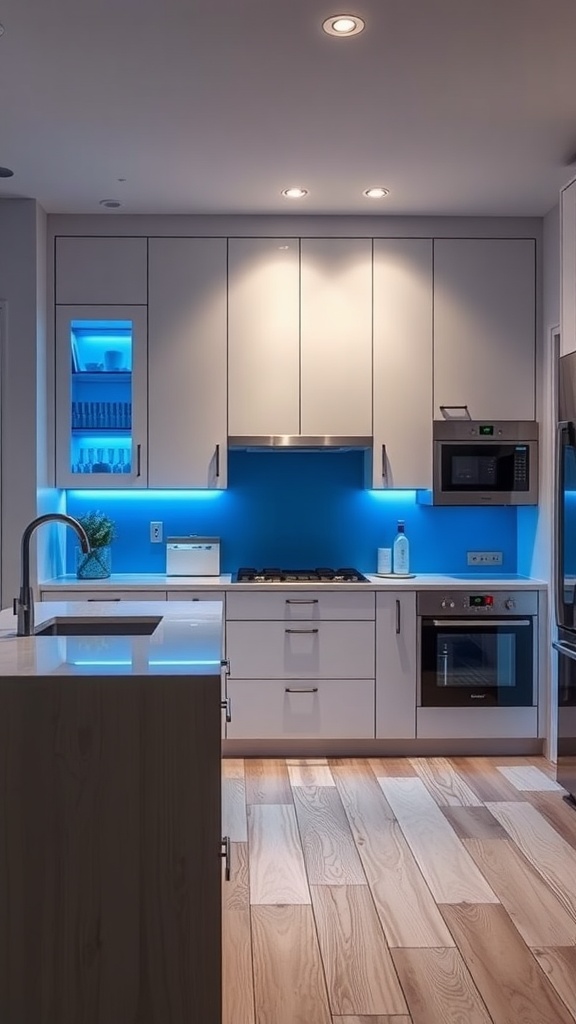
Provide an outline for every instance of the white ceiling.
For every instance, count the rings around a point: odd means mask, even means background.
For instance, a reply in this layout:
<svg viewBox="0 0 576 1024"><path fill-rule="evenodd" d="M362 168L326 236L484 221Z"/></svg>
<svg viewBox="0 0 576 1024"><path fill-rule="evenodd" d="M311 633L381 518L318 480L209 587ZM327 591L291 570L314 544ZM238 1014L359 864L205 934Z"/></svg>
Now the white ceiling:
<svg viewBox="0 0 576 1024"><path fill-rule="evenodd" d="M100 213L100 199L121 199L121 213L239 213L544 215L557 201L559 188L576 172L576 62L576 0L351 0L203 0L0 0L0 19L6 31L0 39L0 164L14 169L14 178L0 180L0 197L36 197L48 212ZM366 20L366 31L348 39L328 37L319 27L327 15L354 12ZM298 203L281 198L279 190L292 184L309 188L309 196ZM384 184L392 193L379 203L362 198L362 188Z"/></svg>

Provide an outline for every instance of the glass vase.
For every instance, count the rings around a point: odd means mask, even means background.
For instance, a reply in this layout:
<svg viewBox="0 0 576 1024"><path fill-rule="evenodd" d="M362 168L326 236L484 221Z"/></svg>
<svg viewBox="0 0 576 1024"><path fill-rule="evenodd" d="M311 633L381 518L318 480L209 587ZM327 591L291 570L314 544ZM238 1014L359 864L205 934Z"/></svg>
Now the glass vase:
<svg viewBox="0 0 576 1024"><path fill-rule="evenodd" d="M76 574L79 579L93 579L106 578L111 575L111 546L105 546L93 548L89 553L85 554L80 547L76 547Z"/></svg>

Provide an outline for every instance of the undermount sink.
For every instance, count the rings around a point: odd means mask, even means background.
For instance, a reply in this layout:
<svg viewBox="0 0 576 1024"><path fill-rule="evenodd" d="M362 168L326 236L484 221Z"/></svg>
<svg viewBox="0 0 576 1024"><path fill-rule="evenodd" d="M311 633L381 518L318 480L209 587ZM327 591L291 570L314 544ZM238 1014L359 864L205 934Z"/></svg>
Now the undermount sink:
<svg viewBox="0 0 576 1024"><path fill-rule="evenodd" d="M36 630L34 636L124 636L151 635L161 621L161 617L141 617L136 619L107 617L102 619L83 619L67 617L56 618L47 625Z"/></svg>

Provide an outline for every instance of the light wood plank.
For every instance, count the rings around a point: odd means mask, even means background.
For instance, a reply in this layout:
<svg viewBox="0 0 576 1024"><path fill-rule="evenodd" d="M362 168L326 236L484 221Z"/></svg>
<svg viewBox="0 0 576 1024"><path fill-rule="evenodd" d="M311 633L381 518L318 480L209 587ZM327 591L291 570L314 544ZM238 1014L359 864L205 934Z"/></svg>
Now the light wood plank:
<svg viewBox="0 0 576 1024"><path fill-rule="evenodd" d="M392 779L379 779L380 785L398 820L410 848L437 902L444 903L494 903L498 900L420 779L416 778Z"/></svg>
<svg viewBox="0 0 576 1024"><path fill-rule="evenodd" d="M473 840L465 840L464 844L503 905L528 946L562 946L576 944L576 921L566 911L540 876L510 840Z"/></svg>
<svg viewBox="0 0 576 1024"><path fill-rule="evenodd" d="M332 1024L311 907L300 906L256 907L251 907L254 953L254 981L257 1024Z"/></svg>
<svg viewBox="0 0 576 1024"><path fill-rule="evenodd" d="M460 904L441 907L442 911L477 987L495 1024L575 1024L569 1013L518 933L502 906Z"/></svg>
<svg viewBox="0 0 576 1024"><path fill-rule="evenodd" d="M326 764L306 764L294 765L289 763L287 767L291 786L294 787L317 787L321 786L332 787L335 785L330 767Z"/></svg>
<svg viewBox="0 0 576 1024"><path fill-rule="evenodd" d="M533 949L532 952L558 994L576 1020L576 947L571 946L566 948L547 948Z"/></svg>
<svg viewBox="0 0 576 1024"><path fill-rule="evenodd" d="M411 760L416 772L439 806L482 806L481 800L458 774L447 759L438 757L439 758L420 758Z"/></svg>
<svg viewBox="0 0 576 1024"><path fill-rule="evenodd" d="M514 800L521 801L524 797L504 777L487 758L475 757L458 757L449 757L451 764L476 795L484 802L491 801L510 801Z"/></svg>
<svg viewBox="0 0 576 1024"><path fill-rule="evenodd" d="M329 764L329 759L326 757L316 757L314 758L286 758L286 764L295 766L318 765L325 765Z"/></svg>
<svg viewBox="0 0 576 1024"><path fill-rule="evenodd" d="M412 1024L410 1016L404 1015L349 1015L345 1016L332 1016L333 1024Z"/></svg>
<svg viewBox="0 0 576 1024"><path fill-rule="evenodd" d="M245 783L243 773L242 777L231 775L222 779L222 834L229 837L232 842L246 842L248 838L245 790Z"/></svg>
<svg viewBox="0 0 576 1024"><path fill-rule="evenodd" d="M344 885L348 884L365 885L366 879L337 789L333 787L295 787L294 800L309 882L318 885Z"/></svg>
<svg viewBox="0 0 576 1024"><path fill-rule="evenodd" d="M334 768L334 776L371 890L379 918L390 946L422 947L450 946L455 944L440 914L432 896L386 800L374 777L345 769Z"/></svg>
<svg viewBox="0 0 576 1024"><path fill-rule="evenodd" d="M442 810L445 816L460 839L470 838L477 839L507 839L509 835L486 807L443 807Z"/></svg>
<svg viewBox="0 0 576 1024"><path fill-rule="evenodd" d="M553 791L564 792L563 788L554 780L550 778L536 766L531 765L506 767L498 766L497 769L513 786L521 792L531 791L529 792Z"/></svg>
<svg viewBox="0 0 576 1024"><path fill-rule="evenodd" d="M248 812L250 893L251 904L310 904L310 896L294 808L287 805L263 805L250 805Z"/></svg>
<svg viewBox="0 0 576 1024"><path fill-rule="evenodd" d="M416 771L409 757L391 757L389 758L369 758L369 764L376 778L393 777L409 777L416 776Z"/></svg>
<svg viewBox="0 0 576 1024"><path fill-rule="evenodd" d="M231 843L230 866L230 880L223 880L222 887L222 895L223 907L229 910L240 910L247 909L249 905L249 882L248 843Z"/></svg>
<svg viewBox="0 0 576 1024"><path fill-rule="evenodd" d="M222 768L222 778L245 779L245 766L244 759L223 757L221 762Z"/></svg>
<svg viewBox="0 0 576 1024"><path fill-rule="evenodd" d="M528 756L527 759L528 763L535 765L537 767L552 780L556 781L556 765L542 756Z"/></svg>
<svg viewBox="0 0 576 1024"><path fill-rule="evenodd" d="M576 918L576 852L552 827L530 803L513 803L501 802L488 804L489 809L500 822L525 856L545 880L563 905Z"/></svg>
<svg viewBox="0 0 576 1024"><path fill-rule="evenodd" d="M284 803L289 804L293 802L291 786L285 761L270 759L266 760L253 758L246 760L245 766L246 780L246 804L263 803L280 804Z"/></svg>
<svg viewBox="0 0 576 1024"><path fill-rule="evenodd" d="M252 947L248 879L248 850L246 844L232 844L231 857L231 880L223 883L222 954L223 986L223 995L222 1017L223 1024L255 1024L252 964Z"/></svg>
<svg viewBox="0 0 576 1024"><path fill-rule="evenodd" d="M567 805L560 794L546 793L529 793L526 798L536 808L563 839L576 849L576 812Z"/></svg>
<svg viewBox="0 0 576 1024"><path fill-rule="evenodd" d="M443 949L395 949L392 954L408 1003L413 1024L491 1024L491 1020L469 973L458 951L453 948Z"/></svg>
<svg viewBox="0 0 576 1024"><path fill-rule="evenodd" d="M325 969L331 1012L339 1014L403 1014L408 1010L377 915L367 886L313 886L311 888L313 906L322 958Z"/></svg>

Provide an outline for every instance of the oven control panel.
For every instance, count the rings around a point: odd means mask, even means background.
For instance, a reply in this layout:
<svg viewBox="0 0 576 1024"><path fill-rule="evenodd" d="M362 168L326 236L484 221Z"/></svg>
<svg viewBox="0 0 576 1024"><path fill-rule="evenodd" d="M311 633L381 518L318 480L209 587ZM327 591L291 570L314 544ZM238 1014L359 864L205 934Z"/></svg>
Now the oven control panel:
<svg viewBox="0 0 576 1024"><path fill-rule="evenodd" d="M502 616L535 615L538 609L538 591L495 591L491 593L484 591L427 591L417 592L417 615L422 615L486 616L495 615Z"/></svg>

